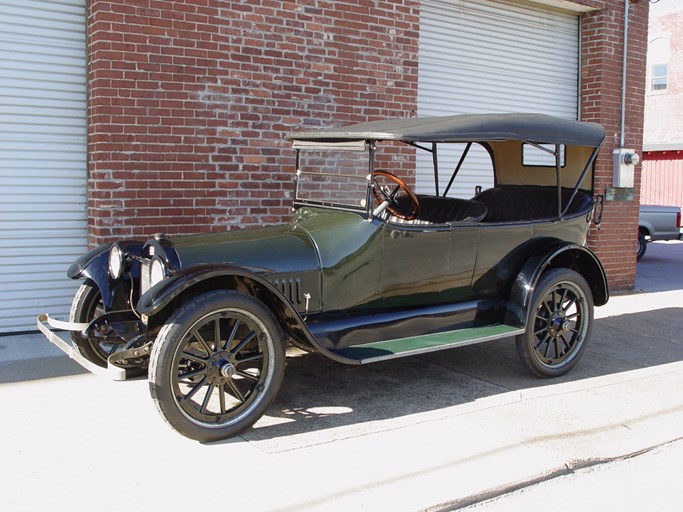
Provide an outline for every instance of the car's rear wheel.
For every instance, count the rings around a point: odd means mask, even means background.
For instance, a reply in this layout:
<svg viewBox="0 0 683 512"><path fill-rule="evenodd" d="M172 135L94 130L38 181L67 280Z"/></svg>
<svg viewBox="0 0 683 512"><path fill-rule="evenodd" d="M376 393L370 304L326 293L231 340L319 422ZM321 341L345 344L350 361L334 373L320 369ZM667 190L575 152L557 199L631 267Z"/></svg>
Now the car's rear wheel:
<svg viewBox="0 0 683 512"><path fill-rule="evenodd" d="M187 437L204 442L209 442L234 436L246 429L261 417L279 390L284 373L285 355L282 331L274 316L266 306L255 298L230 291L214 291L198 296L184 304L172 314L158 335L152 350L149 375L150 392L163 418L177 431Z"/></svg>
<svg viewBox="0 0 683 512"><path fill-rule="evenodd" d="M556 377L564 374L576 365L586 348L591 333L593 317L593 300L589 286L581 275L571 269L557 268L544 273L539 280L532 300L526 332L518 336L516 341L518 353L523 364L534 374L541 377Z"/></svg>

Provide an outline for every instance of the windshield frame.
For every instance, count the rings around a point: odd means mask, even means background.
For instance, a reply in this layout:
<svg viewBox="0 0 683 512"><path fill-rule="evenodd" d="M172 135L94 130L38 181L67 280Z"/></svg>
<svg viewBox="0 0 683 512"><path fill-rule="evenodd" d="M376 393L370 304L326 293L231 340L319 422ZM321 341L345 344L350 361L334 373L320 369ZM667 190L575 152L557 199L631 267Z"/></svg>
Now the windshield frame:
<svg viewBox="0 0 683 512"><path fill-rule="evenodd" d="M320 207L335 210L364 214L368 219L372 219L372 178L374 171L374 164L376 148L375 141L363 141L326 142L320 143L295 141L294 147L296 154L293 207L297 208L307 206ZM326 150L331 151L354 152L365 152L368 156L368 171L364 178L367 182L364 201L365 205L356 205L299 197L301 175L305 173L301 168L301 152L312 151L322 152ZM327 175L353 178L358 180L363 179L362 175L332 174L321 172L317 175L323 176Z"/></svg>

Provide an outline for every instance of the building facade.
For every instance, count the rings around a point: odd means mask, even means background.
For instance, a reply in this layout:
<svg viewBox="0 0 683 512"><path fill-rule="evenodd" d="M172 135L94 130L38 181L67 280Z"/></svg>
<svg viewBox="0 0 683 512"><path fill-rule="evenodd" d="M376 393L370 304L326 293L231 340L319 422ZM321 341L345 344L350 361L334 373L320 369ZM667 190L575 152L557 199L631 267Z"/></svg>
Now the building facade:
<svg viewBox="0 0 683 512"><path fill-rule="evenodd" d="M642 150L648 2L613 0L402 0L284 1L166 0L86 0L42 1L41 17L19 0L0 6L0 22L6 49L0 55L0 70L14 70L0 82L0 95L15 105L0 133L0 144L13 153L2 178L17 181L0 212L22 228L1 226L0 277L9 280L0 293L0 332L29 329L37 311L66 312L74 286L62 278L70 260L88 247L122 237L145 238L155 233L179 234L236 229L283 222L289 217L294 156L282 137L290 131L360 122L387 117L424 116L449 113L533 111L600 123L608 130L605 145L596 163L596 193L607 196L601 228L592 230L588 243L604 262L612 291L633 287L636 259L631 242L637 230L639 168L631 190L615 189L612 177L612 151L624 138L624 147ZM622 78L625 69L628 74L622 114ZM423 178L419 164L413 176L418 189ZM38 70L32 76L27 61Z"/></svg>
<svg viewBox="0 0 683 512"><path fill-rule="evenodd" d="M644 143L641 197L640 204L676 205L683 208L683 1L668 1L652 5L649 27L648 57L644 125Z"/></svg>

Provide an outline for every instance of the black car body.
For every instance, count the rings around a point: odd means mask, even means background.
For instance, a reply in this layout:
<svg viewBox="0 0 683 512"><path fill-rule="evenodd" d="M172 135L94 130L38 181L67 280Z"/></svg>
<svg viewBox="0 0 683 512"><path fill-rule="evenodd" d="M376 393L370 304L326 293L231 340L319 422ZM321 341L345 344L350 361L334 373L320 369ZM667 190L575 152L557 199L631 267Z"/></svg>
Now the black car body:
<svg viewBox="0 0 683 512"><path fill-rule="evenodd" d="M165 419L182 434L208 441L235 435L259 419L277 392L284 372L284 341L347 364L361 364L515 336L520 359L531 372L544 377L560 376L578 363L590 336L594 307L609 300L604 268L585 244L594 206L592 168L605 134L602 126L533 114L485 114L389 120L289 135L296 153L294 213L290 224L266 228L170 238L160 235L149 241L126 240L95 248L72 265L67 275L85 281L74 301L69 324L41 315L37 326L55 343L93 371L118 371L116 378L148 372L151 393ZM415 194L402 178L378 165L413 165L424 156L433 164L434 192ZM491 186L474 185L470 198L454 197L450 190L470 160L491 170ZM71 346L45 327L45 322L73 331ZM444 174L441 151L454 163Z"/></svg>

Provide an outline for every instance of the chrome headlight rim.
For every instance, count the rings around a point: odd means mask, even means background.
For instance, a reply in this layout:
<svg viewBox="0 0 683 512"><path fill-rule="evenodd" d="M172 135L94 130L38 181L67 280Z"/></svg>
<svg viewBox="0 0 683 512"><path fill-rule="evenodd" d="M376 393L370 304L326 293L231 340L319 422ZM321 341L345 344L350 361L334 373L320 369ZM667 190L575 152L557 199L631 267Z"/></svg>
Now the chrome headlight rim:
<svg viewBox="0 0 683 512"><path fill-rule="evenodd" d="M149 270L149 286L152 287L162 281L166 278L168 274L166 264L162 258L156 256L151 259Z"/></svg>
<svg viewBox="0 0 683 512"><path fill-rule="evenodd" d="M125 256L124 252L118 244L114 243L111 248L109 252L108 268L111 279L120 279L123 275L124 272Z"/></svg>

